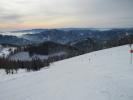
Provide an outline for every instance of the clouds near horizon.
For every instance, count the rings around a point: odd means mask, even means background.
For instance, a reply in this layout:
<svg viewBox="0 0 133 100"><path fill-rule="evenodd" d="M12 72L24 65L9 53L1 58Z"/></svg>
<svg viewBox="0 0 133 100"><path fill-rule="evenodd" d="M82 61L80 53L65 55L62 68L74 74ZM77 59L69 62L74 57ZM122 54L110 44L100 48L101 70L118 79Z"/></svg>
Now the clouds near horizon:
<svg viewBox="0 0 133 100"><path fill-rule="evenodd" d="M65 27L132 27L133 25L133 15L132 11L133 7L133 0L1 0L0 3L0 29L11 29L40 28L46 28Z"/></svg>

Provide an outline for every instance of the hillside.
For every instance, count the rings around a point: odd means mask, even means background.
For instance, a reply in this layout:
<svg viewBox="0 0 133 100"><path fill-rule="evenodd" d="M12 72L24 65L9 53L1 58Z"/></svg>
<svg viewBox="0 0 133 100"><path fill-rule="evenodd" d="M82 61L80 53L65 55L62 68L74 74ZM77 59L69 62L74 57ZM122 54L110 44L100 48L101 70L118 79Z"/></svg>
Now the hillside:
<svg viewBox="0 0 133 100"><path fill-rule="evenodd" d="M9 56L10 53L16 49L15 47L7 46L8 47L0 45L0 58L1 58Z"/></svg>
<svg viewBox="0 0 133 100"><path fill-rule="evenodd" d="M118 43L118 40L122 38L127 36L128 35L133 35L133 28L127 28L121 29L123 28L109 29L93 29L89 28L83 29L77 28L75 28L70 29L34 29L28 30L14 31L1 33L0 31L0 44L7 44L21 46L21 45L36 44L42 43L48 41L49 41L62 44L72 44L79 41L80 42L82 42L83 39L87 39L89 38L97 42L101 48L105 43L106 42L110 42L114 41L113 45ZM11 36L13 35L18 35L16 36ZM5 35L2 35L3 34ZM9 35L6 35L7 34ZM81 46L82 48L82 45Z"/></svg>
<svg viewBox="0 0 133 100"><path fill-rule="evenodd" d="M22 73L11 75L0 75L0 100L132 100L133 96L133 64L130 64L130 61L129 46L127 45L123 46L99 51L90 53L76 57L61 61L57 62L51 64L50 68L46 69L43 69L40 71L28 73Z"/></svg>
<svg viewBox="0 0 133 100"><path fill-rule="evenodd" d="M63 58L67 57L65 58L69 57L74 56L79 52L77 48L76 47L68 46L70 45L65 45L57 43L47 41L47 42L42 43L38 45L32 45L28 46L23 50L17 53L10 56L9 59L14 60L28 61L32 61L31 60L36 58L36 57L43 60L46 59L50 58L51 57L56 57L56 59L59 58L65 59Z"/></svg>

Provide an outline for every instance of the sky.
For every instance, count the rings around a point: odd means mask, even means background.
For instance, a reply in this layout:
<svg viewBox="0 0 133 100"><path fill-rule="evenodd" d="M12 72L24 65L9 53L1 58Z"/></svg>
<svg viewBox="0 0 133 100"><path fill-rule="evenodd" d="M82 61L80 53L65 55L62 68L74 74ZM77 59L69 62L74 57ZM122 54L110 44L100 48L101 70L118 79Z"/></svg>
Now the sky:
<svg viewBox="0 0 133 100"><path fill-rule="evenodd" d="M43 28L66 28L70 27L97 28L107 28L132 27L133 25L133 0L0 0L0 30L15 30L22 29Z"/></svg>

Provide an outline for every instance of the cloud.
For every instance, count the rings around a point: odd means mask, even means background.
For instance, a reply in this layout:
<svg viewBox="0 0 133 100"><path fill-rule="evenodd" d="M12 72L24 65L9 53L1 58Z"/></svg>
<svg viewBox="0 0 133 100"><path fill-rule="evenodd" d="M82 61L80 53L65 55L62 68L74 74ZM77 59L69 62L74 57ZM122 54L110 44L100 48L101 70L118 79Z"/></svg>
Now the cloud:
<svg viewBox="0 0 133 100"><path fill-rule="evenodd" d="M19 22L20 24L22 16L20 16L16 14L1 14L0 17L0 22L4 22L2 23L7 22L12 22L16 23Z"/></svg>
<svg viewBox="0 0 133 100"><path fill-rule="evenodd" d="M73 26L78 27L87 26L85 27L99 26L108 25L110 22L111 24L110 26L116 25L116 24L120 26L125 24L125 26L130 26L133 19L133 15L132 10L133 8L132 3L133 5L133 0L0 0L0 22L3 23L7 24L14 23L21 27L21 24L29 23L33 23L37 25L40 23L42 26L42 28L44 23L46 26L46 23L50 25L62 27L64 26L68 27ZM30 24L26 25L27 26Z"/></svg>

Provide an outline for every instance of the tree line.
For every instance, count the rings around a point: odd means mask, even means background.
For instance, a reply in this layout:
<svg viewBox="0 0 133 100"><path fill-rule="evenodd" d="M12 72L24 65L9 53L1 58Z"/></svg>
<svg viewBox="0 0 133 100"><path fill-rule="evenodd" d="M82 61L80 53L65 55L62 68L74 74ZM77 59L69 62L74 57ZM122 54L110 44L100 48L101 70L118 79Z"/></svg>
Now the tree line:
<svg viewBox="0 0 133 100"><path fill-rule="evenodd" d="M6 74L12 74L17 73L18 69L25 69L29 72L30 71L35 71L39 70L44 67L49 66L50 62L49 64L48 60L42 60L38 58L35 58L30 61L24 61L16 60L18 61L14 60L10 60L6 58L0 58L0 69L5 69Z"/></svg>

